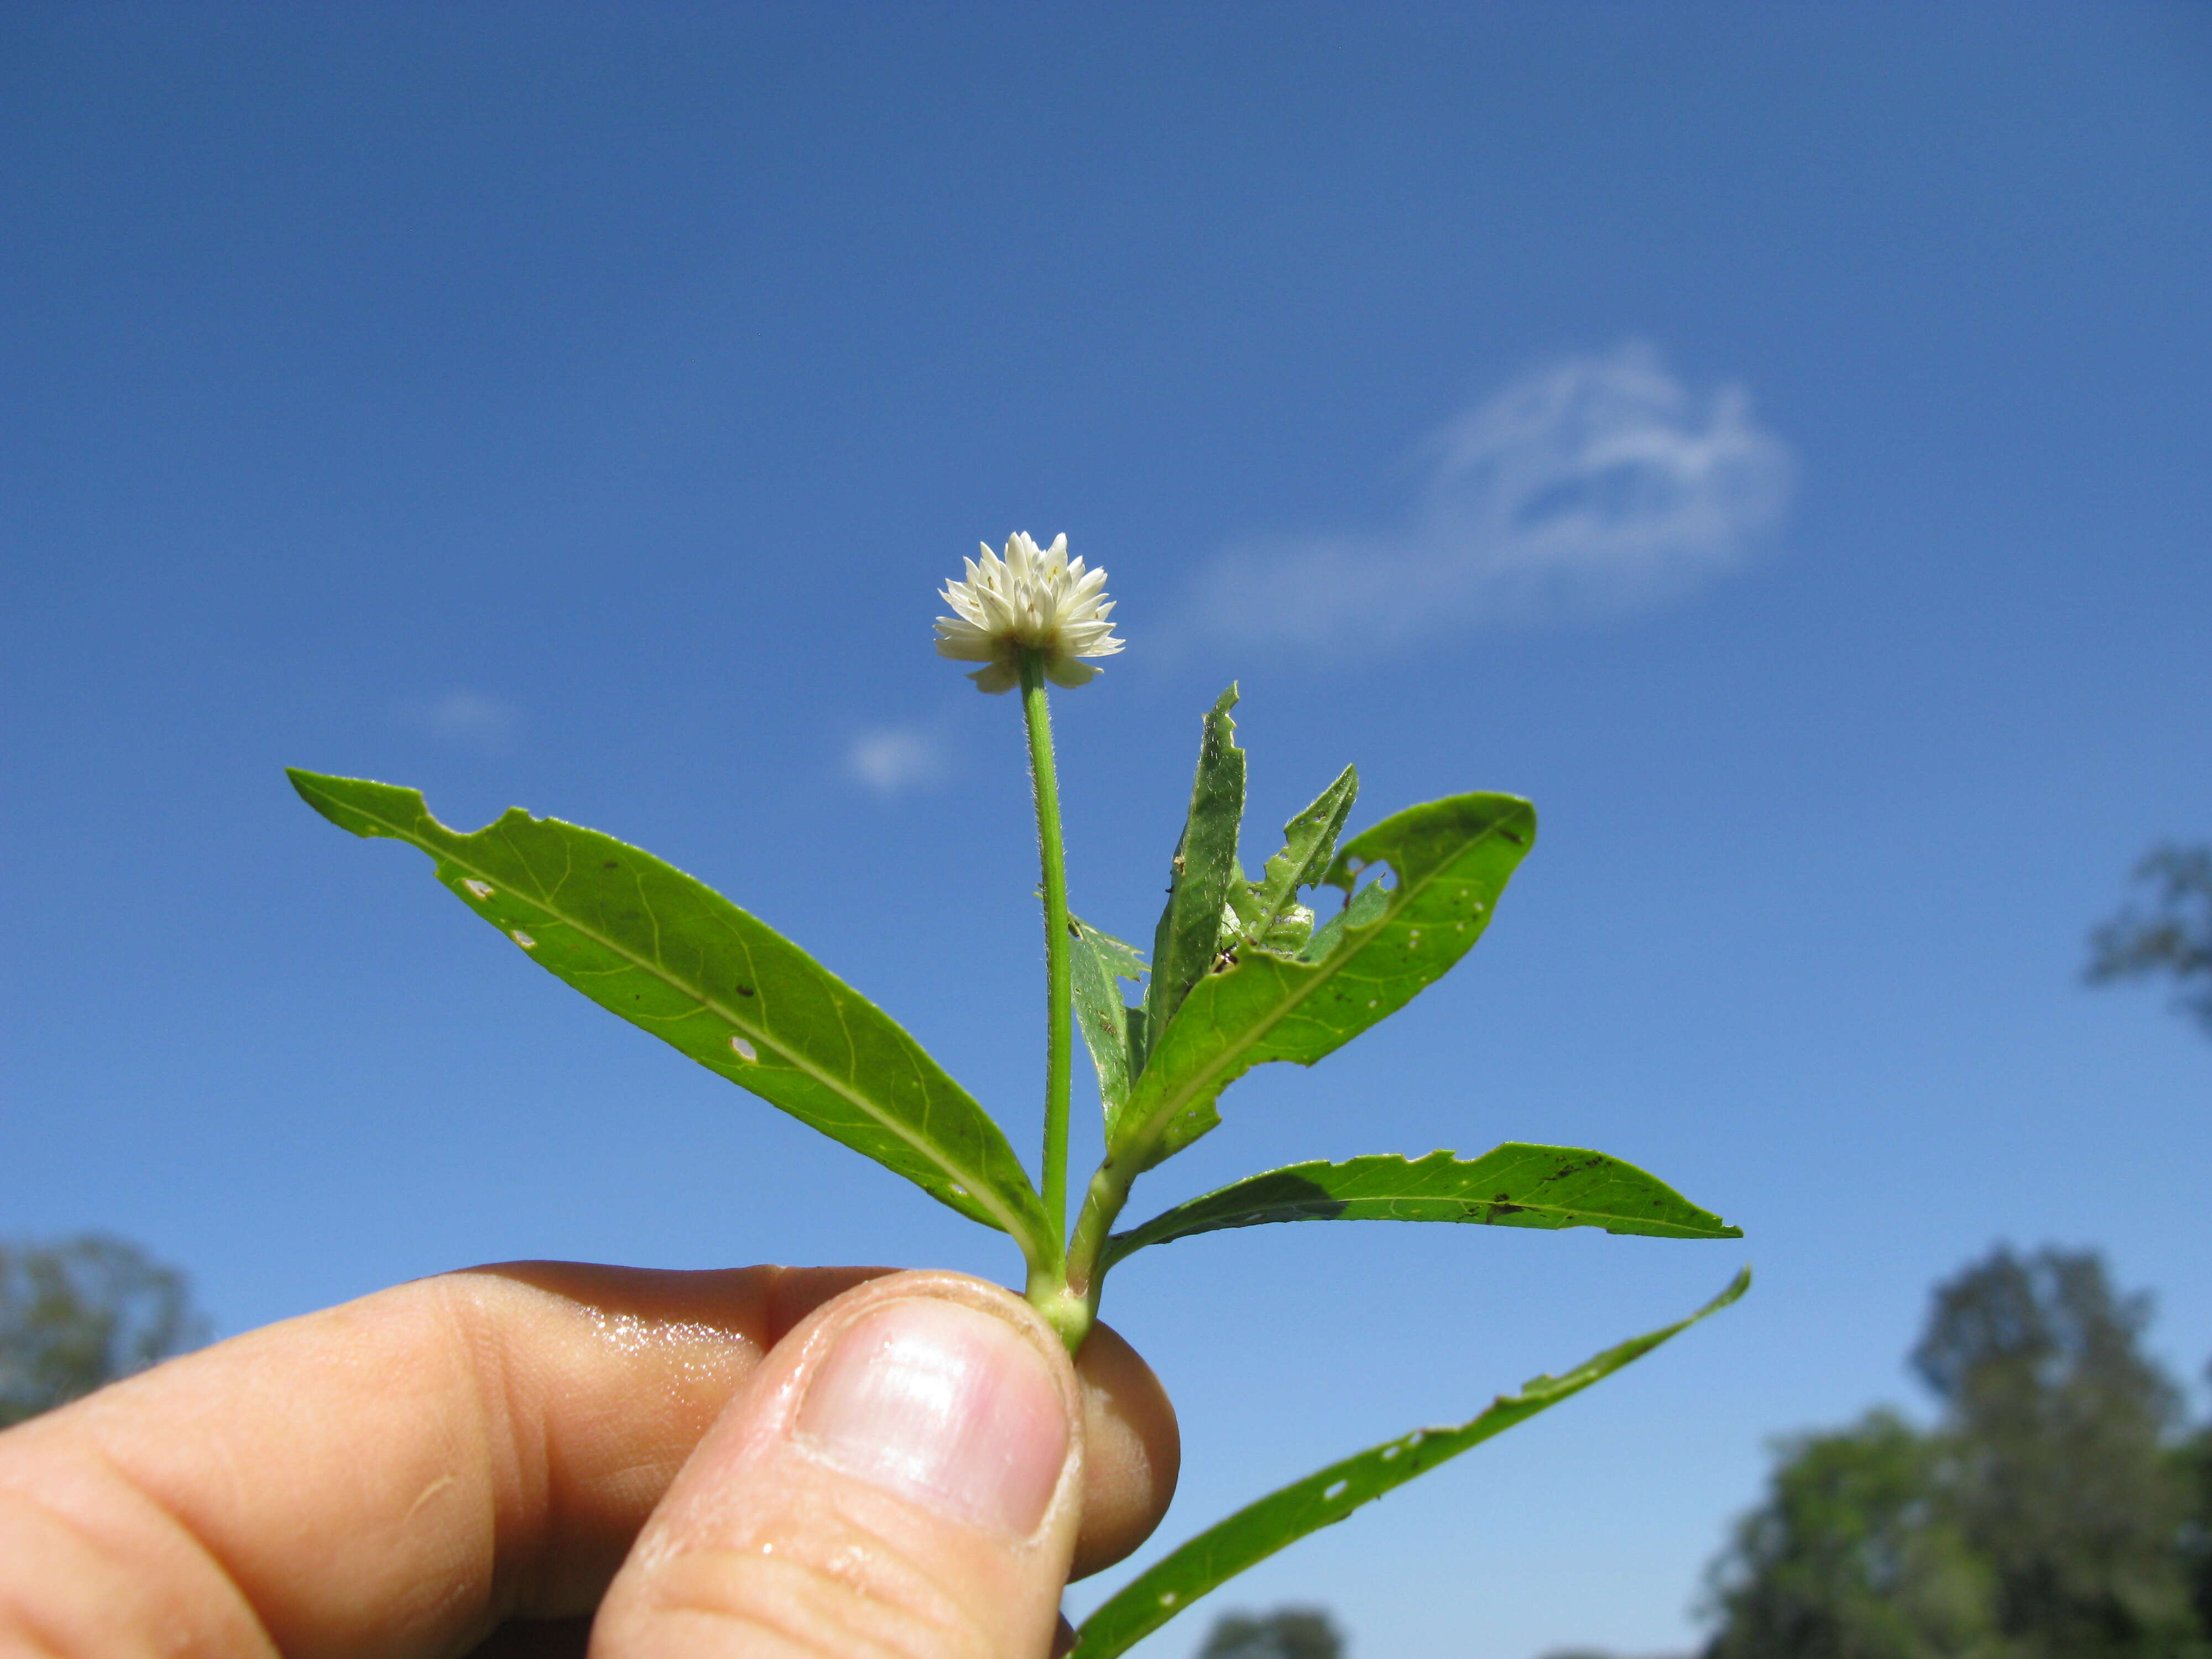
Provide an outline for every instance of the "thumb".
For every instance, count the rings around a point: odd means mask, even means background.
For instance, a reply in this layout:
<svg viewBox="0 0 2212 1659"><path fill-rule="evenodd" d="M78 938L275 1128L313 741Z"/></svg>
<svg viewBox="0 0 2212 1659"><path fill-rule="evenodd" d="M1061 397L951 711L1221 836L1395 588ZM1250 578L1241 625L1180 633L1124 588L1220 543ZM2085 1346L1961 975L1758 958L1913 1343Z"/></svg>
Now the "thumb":
<svg viewBox="0 0 2212 1659"><path fill-rule="evenodd" d="M685 1464L611 1587L593 1628L592 1659L1044 1659L1079 1526L1083 1485L1082 1397L1065 1347L1027 1304L1007 1291L955 1273L907 1272L869 1281L824 1304L775 1347Z"/></svg>

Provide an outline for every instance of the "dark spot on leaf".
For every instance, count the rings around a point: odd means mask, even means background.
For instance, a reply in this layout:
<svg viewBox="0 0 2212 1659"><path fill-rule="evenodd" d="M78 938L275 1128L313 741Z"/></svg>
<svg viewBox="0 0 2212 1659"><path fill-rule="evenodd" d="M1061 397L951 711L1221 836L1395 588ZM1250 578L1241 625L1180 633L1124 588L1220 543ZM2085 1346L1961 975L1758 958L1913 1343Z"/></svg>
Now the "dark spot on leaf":
<svg viewBox="0 0 2212 1659"><path fill-rule="evenodd" d="M734 988L738 994L747 997L752 997L757 994L753 987L738 983Z"/></svg>
<svg viewBox="0 0 2212 1659"><path fill-rule="evenodd" d="M619 867L618 860L608 860L603 862L602 867L605 869L615 869Z"/></svg>

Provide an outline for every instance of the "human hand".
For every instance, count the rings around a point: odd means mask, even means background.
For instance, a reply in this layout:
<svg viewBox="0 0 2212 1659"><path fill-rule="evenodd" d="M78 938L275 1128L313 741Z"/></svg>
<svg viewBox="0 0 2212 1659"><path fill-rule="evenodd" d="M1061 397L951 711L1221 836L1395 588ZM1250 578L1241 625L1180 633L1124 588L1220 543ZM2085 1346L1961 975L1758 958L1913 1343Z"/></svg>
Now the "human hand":
<svg viewBox="0 0 2212 1659"><path fill-rule="evenodd" d="M526 1262L424 1279L220 1343L0 1434L0 1653L103 1659L179 1654L368 1659L583 1652L586 1622L593 1659L1041 1659L1053 1645L1061 1586L1132 1551L1156 1525L1174 1489L1180 1449L1172 1408L1144 1361L1102 1324L1072 1366L1057 1339L1018 1297L957 1273L838 1269L672 1273Z"/></svg>

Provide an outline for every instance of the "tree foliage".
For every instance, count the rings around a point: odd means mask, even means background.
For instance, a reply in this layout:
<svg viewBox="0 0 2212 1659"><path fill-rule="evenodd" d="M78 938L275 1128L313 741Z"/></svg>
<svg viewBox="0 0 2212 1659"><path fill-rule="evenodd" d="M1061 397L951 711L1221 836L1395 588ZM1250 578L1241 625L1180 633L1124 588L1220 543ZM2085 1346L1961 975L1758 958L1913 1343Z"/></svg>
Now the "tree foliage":
<svg viewBox="0 0 2212 1659"><path fill-rule="evenodd" d="M2154 848L2132 872L2136 886L2147 891L2148 906L2130 905L2092 933L2087 977L2093 984L2158 975L2172 978L2178 988L2177 1002L2212 1036L2212 843L2191 847L2170 844Z"/></svg>
<svg viewBox="0 0 2212 1659"><path fill-rule="evenodd" d="M1344 1640L1326 1610L1316 1607L1286 1607L1260 1616L1233 1612L1216 1620L1197 1659L1342 1659Z"/></svg>
<svg viewBox="0 0 2212 1659"><path fill-rule="evenodd" d="M1911 1357L1914 1368L1942 1401L1950 1431L1946 1494L1978 1552L1995 1571L1998 1622L2031 1652L2057 1656L2168 1653L2195 1631L2175 1547L2189 1504L2168 1449L2181 1408L2178 1390L2139 1347L2150 1314L2148 1297L2116 1295L2098 1255L2046 1249L2025 1259L2002 1249L1937 1288L1929 1329Z"/></svg>
<svg viewBox="0 0 2212 1659"><path fill-rule="evenodd" d="M2212 1636L2212 1425L2199 1428L2177 1452L2173 1462L2189 1498L2189 1517L2184 1525L2182 1537L2184 1566L2189 1580L2191 1599L2202 1630Z"/></svg>
<svg viewBox="0 0 2212 1659"><path fill-rule="evenodd" d="M1742 1521L1716 1582L1716 1598L1726 1621L1709 1651L1713 1659L1761 1659L1784 1655L1812 1659L1922 1659L1981 1650L1993 1630L1989 1573L1936 1496L1937 1447L1892 1412L1879 1409L1844 1431L1800 1436L1784 1443L1766 1502Z"/></svg>
<svg viewBox="0 0 2212 1659"><path fill-rule="evenodd" d="M2177 1442L2179 1392L2141 1347L2148 1298L2116 1294L2096 1254L2047 1249L2027 1256L2002 1248L1936 1288L1928 1327L1911 1358L1942 1407L1938 1426L1924 1432L1884 1409L1842 1431L1804 1435L1783 1443L1765 1501L1743 1521L1711 1575L1709 1608L1719 1622L1708 1659L2205 1659L2206 1571L2212 1566L2212 1442Z"/></svg>
<svg viewBox="0 0 2212 1659"><path fill-rule="evenodd" d="M75 1399L205 1340L205 1322L192 1310L185 1277L128 1242L105 1235L89 1234L47 1243L0 1244L0 1428Z"/></svg>

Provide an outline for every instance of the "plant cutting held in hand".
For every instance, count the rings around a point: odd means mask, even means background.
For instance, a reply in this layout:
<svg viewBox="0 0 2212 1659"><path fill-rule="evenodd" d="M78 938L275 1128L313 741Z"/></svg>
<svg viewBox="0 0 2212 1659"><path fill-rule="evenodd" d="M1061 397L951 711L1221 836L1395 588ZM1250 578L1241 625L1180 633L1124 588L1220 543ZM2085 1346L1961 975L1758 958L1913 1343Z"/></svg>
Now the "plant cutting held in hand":
<svg viewBox="0 0 2212 1659"><path fill-rule="evenodd" d="M1222 1092L1251 1067L1274 1060L1311 1065L1407 1003L1473 947L1535 833L1529 803L1500 793L1455 795L1399 811L1339 844L1358 789L1349 766L1285 827L1283 845L1249 875L1239 859L1247 757L1235 742L1232 686L1204 717L1195 778L1149 957L1076 917L1069 908L1047 687L1082 688L1125 643L1112 635L1104 573L1019 533L945 586L936 644L988 693L1020 692L1038 818L1048 988L1042 1182L1034 1185L998 1123L896 1023L793 944L706 885L625 842L517 808L467 836L441 825L413 789L293 770L306 800L343 829L409 842L433 857L438 878L543 967L708 1068L908 1178L963 1216L1011 1235L1027 1261L1026 1295L1074 1352L1085 1342L1110 1269L1137 1250L1214 1230L1285 1221L1374 1219L1607 1231L1671 1238L1734 1238L1741 1234L1641 1170L1589 1150L1508 1142L1472 1159L1447 1152L1297 1164L1251 1176L1116 1231L1134 1181L1216 1127ZM1079 1630L1076 1659L1110 1659L1245 1566L1613 1371L1742 1293L1744 1274L1692 1317L1611 1348L1559 1376L1539 1376L1461 1425L1419 1431L1344 1459L1245 1508L1167 1555L1103 1604ZM1066 1167L1073 1035L1079 1024L1097 1072L1106 1149L1069 1227ZM1304 900L1324 888L1340 896L1325 922ZM1142 982L1138 1004L1125 1001L1122 981Z"/></svg>

